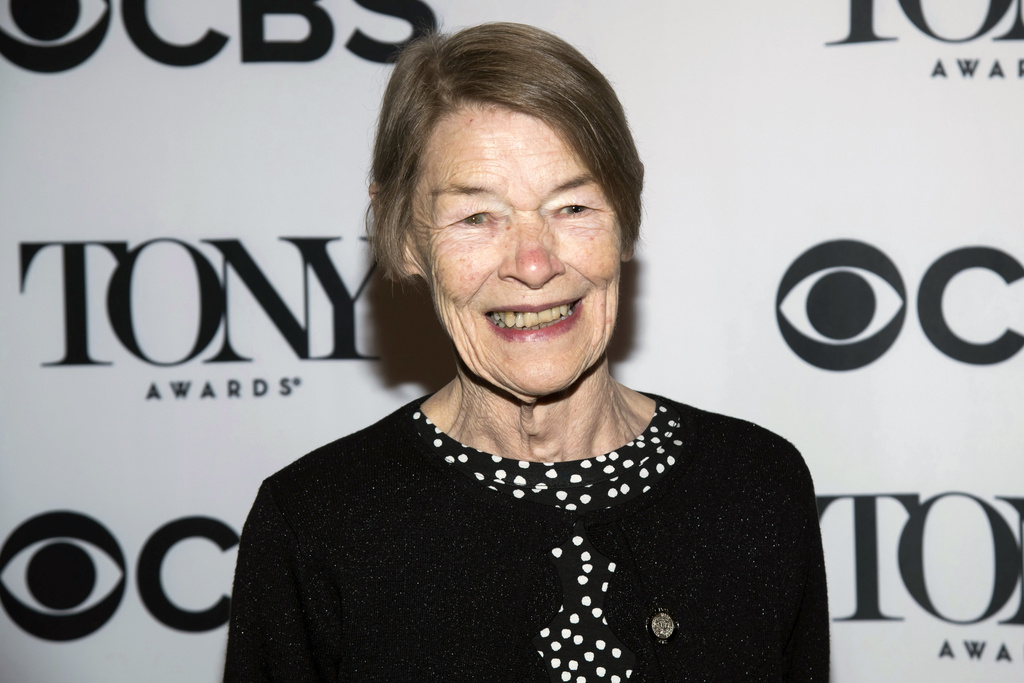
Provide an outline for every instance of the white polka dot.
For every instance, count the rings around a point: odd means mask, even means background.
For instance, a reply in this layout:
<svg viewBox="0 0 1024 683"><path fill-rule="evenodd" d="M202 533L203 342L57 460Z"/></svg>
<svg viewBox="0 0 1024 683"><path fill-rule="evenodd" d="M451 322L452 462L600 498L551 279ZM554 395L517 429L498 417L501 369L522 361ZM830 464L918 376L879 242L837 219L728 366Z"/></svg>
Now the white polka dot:
<svg viewBox="0 0 1024 683"><path fill-rule="evenodd" d="M570 482L573 483L578 483L582 481L582 477L578 474L574 474L570 476Z"/></svg>
<svg viewBox="0 0 1024 683"><path fill-rule="evenodd" d="M584 585L588 582L588 578L584 575L580 575L577 580L580 585Z"/></svg>
<svg viewBox="0 0 1024 683"><path fill-rule="evenodd" d="M567 640L567 639L571 638L572 634L571 630L567 628L561 630L561 634L562 638Z"/></svg>
<svg viewBox="0 0 1024 683"><path fill-rule="evenodd" d="M664 436L667 438L671 438L673 433L669 431L665 431L667 432L664 432Z"/></svg>
<svg viewBox="0 0 1024 683"><path fill-rule="evenodd" d="M431 425L433 424L431 420L430 419L425 417L424 420L426 424Z"/></svg>
<svg viewBox="0 0 1024 683"><path fill-rule="evenodd" d="M665 469L663 464L659 462L656 466L656 469L659 474L664 472Z"/></svg>
<svg viewBox="0 0 1024 683"><path fill-rule="evenodd" d="M656 437L654 437L651 439L652 443L661 443L661 442L660 438Z"/></svg>
<svg viewBox="0 0 1024 683"><path fill-rule="evenodd" d="M513 491L513 495L518 498L522 498L525 495L522 489L514 489Z"/></svg>
<svg viewBox="0 0 1024 683"><path fill-rule="evenodd" d="M569 616L570 623L575 624L579 623L580 619L578 613L574 613Z"/></svg>
<svg viewBox="0 0 1024 683"><path fill-rule="evenodd" d="M637 443L637 447L640 448L644 448L646 444L642 441L640 441Z"/></svg>
<svg viewBox="0 0 1024 683"><path fill-rule="evenodd" d="M590 502L592 497L588 494L582 494L580 498L580 502L584 504L586 504Z"/></svg>
<svg viewBox="0 0 1024 683"><path fill-rule="evenodd" d="M457 459L462 463L466 463L468 460L468 456L464 454L460 454Z"/></svg>
<svg viewBox="0 0 1024 683"><path fill-rule="evenodd" d="M485 478L483 474L479 473L474 473L475 476L478 480L483 481Z"/></svg>
<svg viewBox="0 0 1024 683"><path fill-rule="evenodd" d="M439 427L435 427L435 433L437 434L441 434L442 432Z"/></svg>
<svg viewBox="0 0 1024 683"><path fill-rule="evenodd" d="M572 543L577 546L581 545L583 541L582 537L577 535L572 538Z"/></svg>
<svg viewBox="0 0 1024 683"><path fill-rule="evenodd" d="M540 633L541 637L547 639L550 634L550 629L548 628L544 628Z"/></svg>
<svg viewBox="0 0 1024 683"><path fill-rule="evenodd" d="M680 446L682 445L682 441L680 440L674 440L673 442L675 446Z"/></svg>
<svg viewBox="0 0 1024 683"><path fill-rule="evenodd" d="M584 551L581 555L581 559L585 562L589 561L591 559L591 555L588 551Z"/></svg>
<svg viewBox="0 0 1024 683"><path fill-rule="evenodd" d="M610 489L607 493L608 496L613 498L617 496L618 494L618 490L613 488L614 489Z"/></svg>
<svg viewBox="0 0 1024 683"><path fill-rule="evenodd" d="M621 683L621 679L622 678L617 675L612 675L611 679L610 679L612 683ZM567 679L562 679L565 680L569 680Z"/></svg>
<svg viewBox="0 0 1024 683"><path fill-rule="evenodd" d="M524 469L529 468L530 464L529 462L525 461L519 461L519 467Z"/></svg>
<svg viewBox="0 0 1024 683"><path fill-rule="evenodd" d="M656 433L659 431L657 427L651 425L650 430L652 433Z"/></svg>
<svg viewBox="0 0 1024 683"><path fill-rule="evenodd" d="M521 476L516 476L513 481L517 486L525 486L527 482L525 478Z"/></svg>
<svg viewBox="0 0 1024 683"><path fill-rule="evenodd" d="M568 663L568 667L569 669L574 671L578 669L578 662L575 660L570 660Z"/></svg>
<svg viewBox="0 0 1024 683"><path fill-rule="evenodd" d="M571 680L571 673L567 671L566 671L562 673L562 680L567 682Z"/></svg>
<svg viewBox="0 0 1024 683"><path fill-rule="evenodd" d="M667 464L671 466L675 464L675 460L673 456L668 456L666 460Z"/></svg>
<svg viewBox="0 0 1024 683"><path fill-rule="evenodd" d="M629 468L633 466L634 462L631 460L627 460L623 462L623 467L625 468Z"/></svg>
<svg viewBox="0 0 1024 683"><path fill-rule="evenodd" d="M645 439L645 434L640 434L637 438L637 440L642 441Z"/></svg>
<svg viewBox="0 0 1024 683"><path fill-rule="evenodd" d="M586 683L586 677L584 676L578 676L576 680L576 683Z"/></svg>
<svg viewBox="0 0 1024 683"><path fill-rule="evenodd" d="M582 644L583 640L583 639L582 635L575 635L573 639L574 644L578 646Z"/></svg>
<svg viewBox="0 0 1024 683"><path fill-rule="evenodd" d="M665 413L667 410L665 407L661 406L659 406L659 412Z"/></svg>
<svg viewBox="0 0 1024 683"><path fill-rule="evenodd" d="M617 452L613 451L608 454L609 459L613 460L613 461L618 459L619 455Z"/></svg>
<svg viewBox="0 0 1024 683"><path fill-rule="evenodd" d="M649 472L646 468L642 468L639 472L639 476L642 478L646 478L649 476Z"/></svg>
<svg viewBox="0 0 1024 683"><path fill-rule="evenodd" d="M554 557L559 558L562 554L562 549L557 547L552 549L551 553L552 553Z"/></svg>
<svg viewBox="0 0 1024 683"><path fill-rule="evenodd" d="M604 650L606 644L604 640L597 640L595 644L598 650Z"/></svg>
<svg viewBox="0 0 1024 683"><path fill-rule="evenodd" d="M594 653L589 651L584 653L584 659L589 662L595 661L594 660Z"/></svg>
<svg viewBox="0 0 1024 683"><path fill-rule="evenodd" d="M453 457L449 455L445 457L445 461L449 463L449 464L453 464L455 461L454 457Z"/></svg>
<svg viewBox="0 0 1024 683"><path fill-rule="evenodd" d="M494 463L500 463L502 459L501 457L496 455L492 455L491 458Z"/></svg>
<svg viewBox="0 0 1024 683"><path fill-rule="evenodd" d="M552 651L557 651L561 648L561 644L560 642L556 640L551 642L550 647Z"/></svg>
<svg viewBox="0 0 1024 683"><path fill-rule="evenodd" d="M541 491L545 490L548 488L547 484L542 482L538 482L533 489L533 492L537 493Z"/></svg>
<svg viewBox="0 0 1024 683"><path fill-rule="evenodd" d="M555 669L559 668L561 664L561 660L558 658L553 658L549 661L553 669Z"/></svg>
<svg viewBox="0 0 1024 683"><path fill-rule="evenodd" d="M492 490L497 491L497 488L495 486L491 485L489 485L488 488Z"/></svg>
<svg viewBox="0 0 1024 683"><path fill-rule="evenodd" d="M665 449L661 447L660 446L657 450L658 455L659 454L663 454L665 451Z"/></svg>
<svg viewBox="0 0 1024 683"><path fill-rule="evenodd" d="M604 462L607 458L607 456L602 454L595 457L596 461L600 462Z"/></svg>
<svg viewBox="0 0 1024 683"><path fill-rule="evenodd" d="M602 609L600 608L595 607L592 611L594 618L600 618L602 614Z"/></svg>
<svg viewBox="0 0 1024 683"><path fill-rule="evenodd" d="M551 469L547 471L545 475L549 478L557 478L558 474L556 470Z"/></svg>
<svg viewBox="0 0 1024 683"><path fill-rule="evenodd" d="M582 568L584 572L589 574L592 570L593 568L591 564L584 564L583 563Z"/></svg>
<svg viewBox="0 0 1024 683"><path fill-rule="evenodd" d="M560 490L556 492L556 497L560 500L564 500L568 497L568 493L564 490Z"/></svg>
<svg viewBox="0 0 1024 683"><path fill-rule="evenodd" d="M606 669L603 667L597 667L596 672L599 677L604 677L606 673Z"/></svg>
<svg viewBox="0 0 1024 683"><path fill-rule="evenodd" d="M613 573L616 569L616 565L615 562L610 562L608 566L608 570Z"/></svg>
<svg viewBox="0 0 1024 683"><path fill-rule="evenodd" d="M632 671L631 669L627 669L626 673L626 677L627 679L631 677Z"/></svg>
<svg viewBox="0 0 1024 683"><path fill-rule="evenodd" d="M623 483L619 488L620 492L624 495L628 493L630 489L628 485L629 484Z"/></svg>
<svg viewBox="0 0 1024 683"><path fill-rule="evenodd" d="M568 503L563 507L568 510L576 510L577 508L576 504L572 503Z"/></svg>
<svg viewBox="0 0 1024 683"><path fill-rule="evenodd" d="M588 606L591 604L592 600L590 596L586 595L582 597L581 602L584 606Z"/></svg>
<svg viewBox="0 0 1024 683"><path fill-rule="evenodd" d="M621 656L621 650L618 648L613 648L612 650L612 654L614 658L620 658Z"/></svg>
<svg viewBox="0 0 1024 683"><path fill-rule="evenodd" d="M615 467L611 465L609 465L602 469L604 473L609 474L613 473L615 471Z"/></svg>
<svg viewBox="0 0 1024 683"><path fill-rule="evenodd" d="M606 625L607 627L607 622L606 618L602 617L601 621L603 625Z"/></svg>
<svg viewBox="0 0 1024 683"><path fill-rule="evenodd" d="M608 588L608 582L604 582L602 585L602 592L607 592Z"/></svg>
<svg viewBox="0 0 1024 683"><path fill-rule="evenodd" d="M413 418L418 420L421 416L421 414L420 412L416 412L415 414L414 412Z"/></svg>
<svg viewBox="0 0 1024 683"><path fill-rule="evenodd" d="M645 493L650 490L651 487L649 486L645 486L642 491L642 493Z"/></svg>
<svg viewBox="0 0 1024 683"><path fill-rule="evenodd" d="M498 479L505 479L507 475L507 474L504 470L500 469L495 472L495 477Z"/></svg>
<svg viewBox="0 0 1024 683"><path fill-rule="evenodd" d="M580 462L580 467L586 469L590 468L592 465L591 461L589 459L585 459L581 461Z"/></svg>

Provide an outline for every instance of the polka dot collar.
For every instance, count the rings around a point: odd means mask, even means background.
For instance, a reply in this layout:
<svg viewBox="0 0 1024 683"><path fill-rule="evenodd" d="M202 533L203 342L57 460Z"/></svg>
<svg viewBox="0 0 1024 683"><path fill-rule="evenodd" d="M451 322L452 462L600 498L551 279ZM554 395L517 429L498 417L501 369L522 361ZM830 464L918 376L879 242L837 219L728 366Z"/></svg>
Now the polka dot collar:
<svg viewBox="0 0 1024 683"><path fill-rule="evenodd" d="M607 508L643 494L678 461L682 448L680 416L670 407L658 403L654 416L644 432L632 441L611 452L586 459L553 463L540 463L516 460L490 454L461 444L440 430L417 408L412 411L411 417L419 434L434 452L459 471L493 490L516 497L573 511L582 511Z"/></svg>

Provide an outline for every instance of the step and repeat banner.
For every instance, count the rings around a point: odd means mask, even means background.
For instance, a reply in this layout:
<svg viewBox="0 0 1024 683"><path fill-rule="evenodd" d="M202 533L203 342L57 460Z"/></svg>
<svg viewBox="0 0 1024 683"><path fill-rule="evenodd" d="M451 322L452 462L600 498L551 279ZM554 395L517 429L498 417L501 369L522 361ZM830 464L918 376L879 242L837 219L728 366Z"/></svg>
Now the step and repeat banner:
<svg viewBox="0 0 1024 683"><path fill-rule="evenodd" d="M721 0L714 2L539 0L2 0L0 9L0 681L216 681L221 673L237 537L261 479L320 444L361 428L452 376L452 355L424 297L382 281L369 260L363 226L371 132L391 55L421 27L455 28L490 20L521 21L552 30L581 48L614 82L635 130L647 171L643 244L624 274L624 305L611 354L615 374L628 385L762 423L799 446L815 478L829 579L834 681L1019 681L1024 675L1024 605L1021 532L1024 515L1024 27L1020 0Z"/></svg>

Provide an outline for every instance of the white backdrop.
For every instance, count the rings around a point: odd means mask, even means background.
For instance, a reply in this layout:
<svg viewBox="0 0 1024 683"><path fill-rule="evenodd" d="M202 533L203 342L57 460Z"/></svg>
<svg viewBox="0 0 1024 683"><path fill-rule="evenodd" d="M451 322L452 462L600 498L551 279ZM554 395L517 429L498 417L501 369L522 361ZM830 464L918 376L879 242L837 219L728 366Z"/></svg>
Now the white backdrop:
<svg viewBox="0 0 1024 683"><path fill-rule="evenodd" d="M410 35L412 18L430 16L447 29L490 20L524 21L555 31L582 49L611 78L624 102L646 164L644 242L625 279L626 299L613 352L614 373L628 385L761 423L794 441L809 462L819 497L830 591L834 681L1018 681L1024 673L1021 547L1024 343L1024 240L1020 161L1024 156L1024 31L1019 0L828 0L673 2L423 0L397 3L394 17L373 0L208 1L204 0L8 0L0 4L0 537L0 681L215 681L222 665L235 539L261 480L304 452L371 422L436 386L451 373L451 361L424 299L394 289L371 273L362 234L368 155L379 95L389 73L362 44L398 44Z"/></svg>

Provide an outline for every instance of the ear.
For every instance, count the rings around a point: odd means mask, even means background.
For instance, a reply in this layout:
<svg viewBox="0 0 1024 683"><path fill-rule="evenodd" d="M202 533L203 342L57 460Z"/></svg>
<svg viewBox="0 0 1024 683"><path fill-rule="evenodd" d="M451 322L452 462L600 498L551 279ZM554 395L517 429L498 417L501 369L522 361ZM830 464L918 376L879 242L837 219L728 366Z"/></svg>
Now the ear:
<svg viewBox="0 0 1024 683"><path fill-rule="evenodd" d="M413 235L407 234L404 241L403 252L403 270L405 274L411 277L420 277L425 281L427 280L426 269L423 265L421 255L415 247Z"/></svg>

